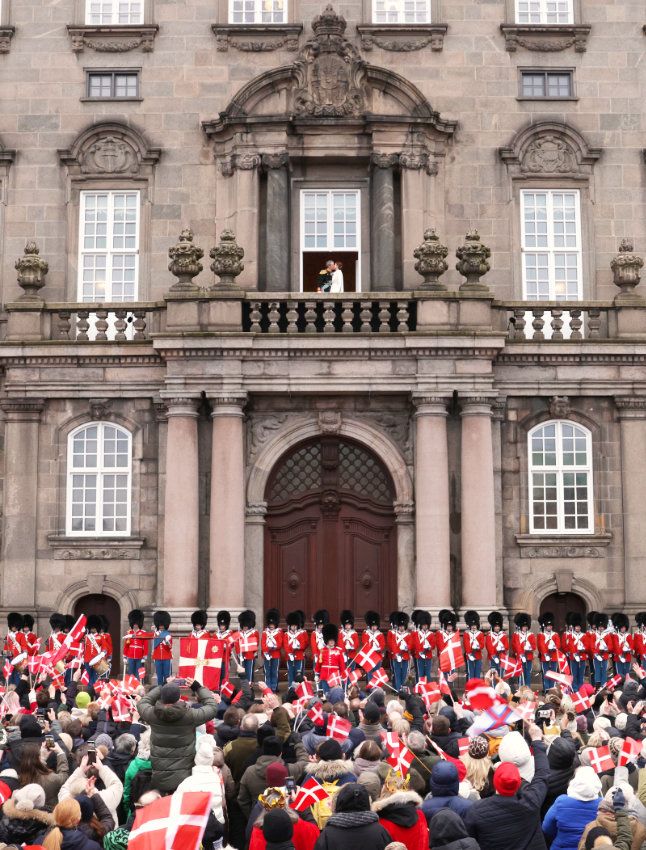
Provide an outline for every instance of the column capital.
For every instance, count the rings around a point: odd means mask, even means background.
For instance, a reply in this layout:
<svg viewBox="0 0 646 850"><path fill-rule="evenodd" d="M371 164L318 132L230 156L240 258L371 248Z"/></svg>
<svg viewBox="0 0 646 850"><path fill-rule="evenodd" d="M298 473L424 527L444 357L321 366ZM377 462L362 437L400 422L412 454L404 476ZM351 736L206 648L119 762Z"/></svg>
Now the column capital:
<svg viewBox="0 0 646 850"><path fill-rule="evenodd" d="M247 504L245 510L246 520L247 524L255 524L264 525L268 507L267 501L262 501L262 502Z"/></svg>
<svg viewBox="0 0 646 850"><path fill-rule="evenodd" d="M416 409L415 416L448 416L448 405L451 398L445 395L413 395L412 402Z"/></svg>
<svg viewBox="0 0 646 850"><path fill-rule="evenodd" d="M465 396L460 398L460 416L492 416L493 412L492 408L496 400L496 397L484 396L472 396Z"/></svg>
<svg viewBox="0 0 646 850"><path fill-rule="evenodd" d="M209 396L209 401L212 406L211 418L226 416L243 417L244 408L247 402L247 393L235 394Z"/></svg>
<svg viewBox="0 0 646 850"><path fill-rule="evenodd" d="M196 418L198 417L198 399L185 396L177 396L179 397L163 398L163 404L166 408L165 417L169 418L177 416Z"/></svg>
<svg viewBox="0 0 646 850"><path fill-rule="evenodd" d="M371 155L371 163L374 168L383 169L392 169L399 163L399 154L393 153L388 154L386 153L373 152Z"/></svg>
<svg viewBox="0 0 646 850"><path fill-rule="evenodd" d="M397 525L407 524L411 524L414 522L415 510L415 506L413 502L400 502L398 501L394 503L394 511Z"/></svg>
<svg viewBox="0 0 646 850"><path fill-rule="evenodd" d="M5 420L15 422L38 422L46 405L45 399L23 398L7 398L0 401L0 409L3 411Z"/></svg>
<svg viewBox="0 0 646 850"><path fill-rule="evenodd" d="M618 411L619 419L646 419L646 397L626 396L615 396L614 401Z"/></svg>
<svg viewBox="0 0 646 850"><path fill-rule="evenodd" d="M268 153L262 154L262 165L264 169L269 170L282 168L289 165L289 155L287 151L281 151L283 152Z"/></svg>

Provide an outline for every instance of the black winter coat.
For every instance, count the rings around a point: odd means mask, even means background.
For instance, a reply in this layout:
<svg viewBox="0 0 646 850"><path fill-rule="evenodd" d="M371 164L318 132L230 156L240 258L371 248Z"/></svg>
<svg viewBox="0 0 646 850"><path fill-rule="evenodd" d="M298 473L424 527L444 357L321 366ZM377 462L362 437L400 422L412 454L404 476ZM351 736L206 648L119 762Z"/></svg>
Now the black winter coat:
<svg viewBox="0 0 646 850"><path fill-rule="evenodd" d="M511 797L497 795L475 802L466 814L464 818L468 833L477 840L482 850L546 850L546 843L541 829L540 810L546 794L549 770L545 747L543 741L533 742L535 773L531 782L522 787L516 795Z"/></svg>
<svg viewBox="0 0 646 850"><path fill-rule="evenodd" d="M354 826L342 826L334 823L335 818L332 816L322 831L314 846L314 850L384 850L392 840L390 835L384 827L379 823L376 813L356 813L360 814L374 814L374 821Z"/></svg>
<svg viewBox="0 0 646 850"><path fill-rule="evenodd" d="M547 794L541 809L541 818L543 818L547 811L558 796L566 794L568 785L573 776L578 763L575 744L569 733L565 731L561 737L555 738L550 747L547 756L550 769Z"/></svg>
<svg viewBox="0 0 646 850"><path fill-rule="evenodd" d="M0 841L5 843L20 846L24 843L28 845L34 844L37 836L54 823L53 815L44 810L36 809L29 811L22 811L17 809L13 800L9 798L2 807L2 818L0 822Z"/></svg>
<svg viewBox="0 0 646 850"><path fill-rule="evenodd" d="M431 850L481 850L476 840L468 835L463 820L456 812L446 809L442 809L435 814L431 820L429 838Z"/></svg>
<svg viewBox="0 0 646 850"><path fill-rule="evenodd" d="M207 688L201 687L197 691L197 698L201 707L194 708L182 701L169 705L160 703L161 687L153 688L139 703L138 709L141 719L151 727L151 760L153 767L152 778L153 786L163 792L173 792L183 780L191 775L195 756L195 729L215 717L217 706L212 694Z"/></svg>

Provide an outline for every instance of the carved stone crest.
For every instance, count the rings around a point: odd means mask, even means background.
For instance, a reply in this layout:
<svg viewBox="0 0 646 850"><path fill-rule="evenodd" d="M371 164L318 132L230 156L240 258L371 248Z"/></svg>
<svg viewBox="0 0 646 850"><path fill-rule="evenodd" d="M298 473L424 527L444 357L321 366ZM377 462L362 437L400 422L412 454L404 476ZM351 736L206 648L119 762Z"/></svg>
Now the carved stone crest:
<svg viewBox="0 0 646 850"><path fill-rule="evenodd" d="M570 401L568 396L559 396L555 395L550 400L549 407L550 415L555 418L568 418L571 410Z"/></svg>
<svg viewBox="0 0 646 850"><path fill-rule="evenodd" d="M366 111L366 79L365 62L361 59L357 50L345 37L346 22L344 18L336 14L332 6L328 5L321 15L317 16L311 24L315 35L307 41L294 64L294 72L296 79L293 109L295 114L301 116L334 117L357 116Z"/></svg>
<svg viewBox="0 0 646 850"><path fill-rule="evenodd" d="M338 434L340 431L342 423L342 415L340 411L330 410L325 410L320 412L319 411L318 422L319 430L324 434Z"/></svg>
<svg viewBox="0 0 646 850"><path fill-rule="evenodd" d="M135 155L131 147L122 140L112 136L107 136L97 140L82 156L81 169L82 173L97 173L118 174L137 171L137 163Z"/></svg>
<svg viewBox="0 0 646 850"><path fill-rule="evenodd" d="M531 173L545 173L556 174L573 173L577 171L577 164L575 152L564 140L553 134L538 137L530 143L526 150L521 162L521 171Z"/></svg>
<svg viewBox="0 0 646 850"><path fill-rule="evenodd" d="M108 418L110 414L110 398L93 398L89 400L89 411L91 419L96 421Z"/></svg>

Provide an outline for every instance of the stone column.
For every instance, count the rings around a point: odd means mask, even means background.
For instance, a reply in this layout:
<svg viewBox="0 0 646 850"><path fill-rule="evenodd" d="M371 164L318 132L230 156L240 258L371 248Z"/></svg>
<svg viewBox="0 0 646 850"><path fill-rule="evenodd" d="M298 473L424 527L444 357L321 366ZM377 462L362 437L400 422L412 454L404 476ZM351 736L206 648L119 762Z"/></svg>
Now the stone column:
<svg viewBox="0 0 646 850"><path fill-rule="evenodd" d="M264 611L264 530L266 522L267 502L263 501L255 504L249 504L246 508L245 563L245 571L244 594L245 605L258 612Z"/></svg>
<svg viewBox="0 0 646 850"><path fill-rule="evenodd" d="M4 511L2 558L3 566L3 585L2 602L4 606L21 610L34 610L36 599L36 562L38 526L38 493L39 425L45 402L40 399L4 399L0 405L4 414L5 424L4 450L5 458Z"/></svg>
<svg viewBox="0 0 646 850"><path fill-rule="evenodd" d="M404 290L418 288L419 277L414 267L415 263L414 252L426 227L432 224L441 234L445 232L443 220L443 209L431 211L432 200L431 193L431 177L437 180L437 165L433 162L429 162L427 157L403 154L399 158L401 170L401 229L402 233L401 250ZM439 188L435 194L441 193Z"/></svg>
<svg viewBox="0 0 646 850"><path fill-rule="evenodd" d="M286 152L263 155L262 162L267 174L266 201L266 271L265 275L266 289L270 291L287 292L290 288L290 272L289 268L290 248L289 234L290 230L289 199L289 158Z"/></svg>
<svg viewBox="0 0 646 850"><path fill-rule="evenodd" d="M462 561L462 607L489 611L496 603L496 527L492 427L492 399L483 397L462 398L461 469L461 539Z"/></svg>
<svg viewBox="0 0 646 850"><path fill-rule="evenodd" d="M449 477L447 431L446 423L448 398L431 396L413 398L417 409L415 415L416 432L415 441L415 486L416 572L416 607L427 608L451 607L449 503Z"/></svg>
<svg viewBox="0 0 646 850"><path fill-rule="evenodd" d="M373 153L372 158L371 203L372 291L380 291L391 292L395 291L395 206L393 168L397 161L397 155Z"/></svg>
<svg viewBox="0 0 646 850"><path fill-rule="evenodd" d="M408 610L415 607L416 588L415 569L415 526L414 515L415 509L413 503L395 502L394 509L396 518L397 542L398 606L400 610Z"/></svg>
<svg viewBox="0 0 646 850"><path fill-rule="evenodd" d="M198 600L199 540L198 428L197 403L195 399L185 397L166 399L167 413L165 501L164 516L164 551L163 594L164 606L173 608L196 607Z"/></svg>
<svg viewBox="0 0 646 850"><path fill-rule="evenodd" d="M644 532L643 506L644 502L644 482L646 478L646 398L628 397L621 397L614 399L619 413L620 429L623 511L624 561L624 598L626 607L639 603L644 597L644 577L646 573L646 536Z"/></svg>
<svg viewBox="0 0 646 850"><path fill-rule="evenodd" d="M210 517L210 566L209 607L236 609L244 608L245 569L244 544L245 522L245 482L243 397L224 396L211 399L213 410Z"/></svg>
<svg viewBox="0 0 646 850"><path fill-rule="evenodd" d="M244 261L244 268L237 279L236 284L242 289L258 289L259 215L259 198L260 180L259 171L260 157L256 155L247 158L239 163L236 173L236 192L234 201L235 217L235 224L233 228L238 244L244 247L245 252Z"/></svg>

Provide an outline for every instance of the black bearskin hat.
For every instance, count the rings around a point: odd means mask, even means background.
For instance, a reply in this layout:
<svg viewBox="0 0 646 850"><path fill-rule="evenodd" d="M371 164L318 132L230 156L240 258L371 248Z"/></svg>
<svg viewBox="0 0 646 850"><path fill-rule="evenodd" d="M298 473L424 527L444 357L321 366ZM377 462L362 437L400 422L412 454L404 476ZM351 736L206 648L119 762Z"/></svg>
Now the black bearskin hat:
<svg viewBox="0 0 646 850"><path fill-rule="evenodd" d="M108 618L104 615L99 615L100 623L101 623L100 630L105 633L109 633L110 624Z"/></svg>
<svg viewBox="0 0 646 850"><path fill-rule="evenodd" d="M86 628L88 632L95 630L99 633L101 626L101 621L99 615L87 615Z"/></svg>
<svg viewBox="0 0 646 850"><path fill-rule="evenodd" d="M527 626L528 630L531 626L531 618L529 614L524 612L520 612L514 616L514 622L517 628L520 629Z"/></svg>
<svg viewBox="0 0 646 850"><path fill-rule="evenodd" d="M153 617L153 623L156 628L162 630L168 630L170 626L171 621L171 617L168 611L163 610L159 610L154 612Z"/></svg>
<svg viewBox="0 0 646 850"><path fill-rule="evenodd" d="M641 627L646 625L646 612L638 612L635 616L635 621L637 626Z"/></svg>
<svg viewBox="0 0 646 850"><path fill-rule="evenodd" d="M287 614L286 618L287 626L295 626L302 629L304 625L304 619L301 611L297 610Z"/></svg>
<svg viewBox="0 0 646 850"><path fill-rule="evenodd" d="M340 622L342 626L349 624L354 628L354 616L351 610L346 609L341 611L340 616Z"/></svg>
<svg viewBox="0 0 646 850"><path fill-rule="evenodd" d="M397 612L397 617L395 625L399 628L401 627L405 629L408 628L409 622L409 615L404 612Z"/></svg>
<svg viewBox="0 0 646 850"><path fill-rule="evenodd" d="M324 625L322 633L324 642L327 643L332 640L336 643L338 640L338 627L333 624L329 623Z"/></svg>
<svg viewBox="0 0 646 850"><path fill-rule="evenodd" d="M378 612L372 610L368 610L365 615L365 621L368 628L370 628L375 624L378 628L380 625L380 616Z"/></svg>
<svg viewBox="0 0 646 850"><path fill-rule="evenodd" d="M439 622L442 627L446 628L447 625L452 625L454 629L457 622L457 618L454 612L449 609L441 609L438 615Z"/></svg>
<svg viewBox="0 0 646 850"><path fill-rule="evenodd" d="M65 621L64 629L68 631L72 629L76 622L76 618L72 615L64 615Z"/></svg>
<svg viewBox="0 0 646 850"><path fill-rule="evenodd" d="M254 611L247 609L240 612L238 619L240 628L249 629L254 628L256 624L256 616Z"/></svg>
<svg viewBox="0 0 646 850"><path fill-rule="evenodd" d="M480 628L480 617L477 611L473 610L468 610L465 612L464 619L466 624L469 628L474 625L478 628Z"/></svg>
<svg viewBox="0 0 646 850"><path fill-rule="evenodd" d="M491 611L488 616L488 621L492 630L496 625L502 629L503 625L503 619L502 614L498 611Z"/></svg>
<svg viewBox="0 0 646 850"><path fill-rule="evenodd" d="M329 623L329 612L325 609L319 609L314 613L313 618L315 625L325 625Z"/></svg>
<svg viewBox="0 0 646 850"><path fill-rule="evenodd" d="M34 626L34 617L29 613L23 615L23 628L26 627L31 631Z"/></svg>
<svg viewBox="0 0 646 850"><path fill-rule="evenodd" d="M7 621L9 629L22 630L24 623L24 619L22 614L16 612L12 612L7 615Z"/></svg>
<svg viewBox="0 0 646 850"><path fill-rule="evenodd" d="M399 612L397 611L392 611L389 615L389 622L390 626L394 628L396 625L397 619Z"/></svg>
<svg viewBox="0 0 646 850"><path fill-rule="evenodd" d="M415 609L411 614L411 620L414 626L418 627L419 616L421 612L421 609Z"/></svg>
<svg viewBox="0 0 646 850"><path fill-rule="evenodd" d="M432 618L431 614L427 611L419 609L413 614L417 614L416 618L411 617L415 625L419 628L423 626L431 627Z"/></svg>
<svg viewBox="0 0 646 850"><path fill-rule="evenodd" d="M608 625L609 621L608 615L604 613L597 612L594 619L594 627L597 628L606 629Z"/></svg>
<svg viewBox="0 0 646 850"><path fill-rule="evenodd" d="M586 615L586 619L589 627L594 629L594 626L595 620L598 614L598 612L593 610Z"/></svg>
<svg viewBox="0 0 646 850"><path fill-rule="evenodd" d="M541 628L545 628L545 626L549 625L553 627L554 625L554 616L552 612L546 612L538 617L538 621Z"/></svg>
<svg viewBox="0 0 646 850"><path fill-rule="evenodd" d="M618 631L625 627L626 631L629 627L629 620L625 613L617 612L612 614L611 618L614 628Z"/></svg>
<svg viewBox="0 0 646 850"><path fill-rule="evenodd" d="M52 630L56 632L61 630L65 628L65 618L63 614L57 613L53 613L49 619L49 623Z"/></svg>
<svg viewBox="0 0 646 850"><path fill-rule="evenodd" d="M227 629L229 628L231 620L231 615L229 611L226 610L222 610L217 613L216 619L218 626L223 626Z"/></svg>
<svg viewBox="0 0 646 850"><path fill-rule="evenodd" d="M129 612L128 617L129 624L132 629L137 625L140 629L143 628L145 617L143 611L135 609Z"/></svg>
<svg viewBox="0 0 646 850"><path fill-rule="evenodd" d="M577 626L582 627L583 625L583 620L582 615L578 612L568 612L566 616L566 625L573 628Z"/></svg>
<svg viewBox="0 0 646 850"><path fill-rule="evenodd" d="M208 616L206 610L202 609L197 609L199 610L195 610L191 616L191 621L194 629L200 627L205 629L208 621Z"/></svg>
<svg viewBox="0 0 646 850"><path fill-rule="evenodd" d="M265 622L267 626L271 625L278 626L280 619L280 611L276 608L270 608L266 613Z"/></svg>

